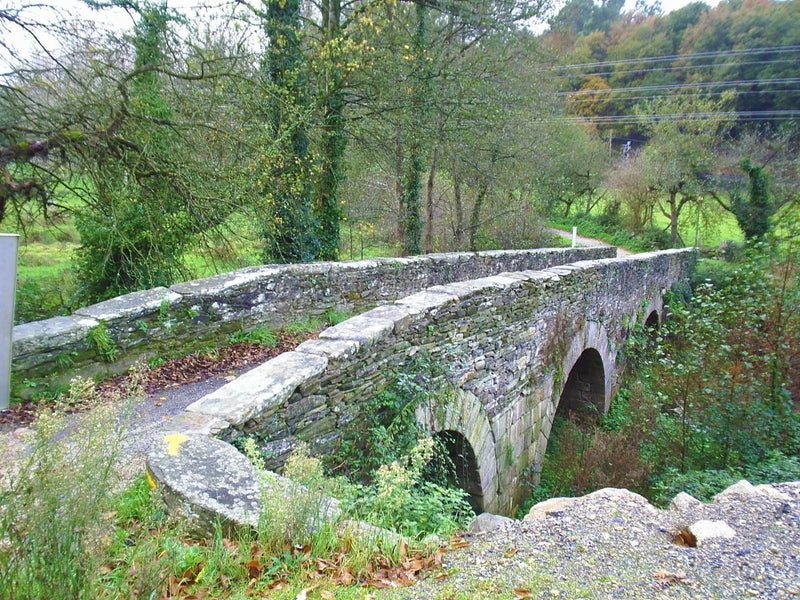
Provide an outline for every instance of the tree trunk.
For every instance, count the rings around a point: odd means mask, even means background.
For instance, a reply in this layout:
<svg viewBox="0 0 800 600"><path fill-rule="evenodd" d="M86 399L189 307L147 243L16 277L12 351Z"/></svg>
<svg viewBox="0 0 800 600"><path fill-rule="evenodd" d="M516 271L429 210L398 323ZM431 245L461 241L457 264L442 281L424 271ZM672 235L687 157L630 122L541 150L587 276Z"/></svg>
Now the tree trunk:
<svg viewBox="0 0 800 600"><path fill-rule="evenodd" d="M470 234L469 247L470 251L475 252L476 250L476 235L480 221L480 212L488 190L488 181L483 181L480 186L472 211L470 221Z"/></svg>
<svg viewBox="0 0 800 600"><path fill-rule="evenodd" d="M422 248L422 219L420 207L420 191L424 167L424 151L423 142L427 123L426 104L429 98L429 83L427 57L426 53L429 45L428 32L428 7L424 4L418 2L415 6L417 20L416 28L411 41L411 47L415 55L414 68L410 75L411 89L411 101L409 119L410 144L408 150L408 157L403 188L404 224L403 252L407 255L415 255L420 253Z"/></svg>
<svg viewBox="0 0 800 600"><path fill-rule="evenodd" d="M272 100L270 124L274 135L278 136L291 129L289 140L291 154L286 153L277 175L279 187L273 191L274 199L273 213L264 230L265 245L264 256L265 261L287 262L310 262L319 256L319 244L313 211L313 196L312 183L308 175L309 158L308 154L309 140L305 125L292 126L292 110L287 110L287 105L296 110L304 110L308 107L307 80L302 76L305 59L299 33L301 26L300 0L267 3L267 17L263 24L266 37L269 41L265 56L266 75L280 92L281 101Z"/></svg>
<svg viewBox="0 0 800 600"><path fill-rule="evenodd" d="M405 214L404 191L403 178L403 159L404 155L403 150L401 129L398 127L395 138L395 161L394 165L395 169L395 192L398 204L397 219L397 238L398 242L402 243L405 237L405 230L404 226Z"/></svg>
<svg viewBox="0 0 800 600"><path fill-rule="evenodd" d="M343 177L343 163L347 140L344 131L344 93L342 89L342 68L332 64L328 67L324 83L328 97L323 105L323 114L321 154L321 171L318 179L315 215L319 224L320 258L324 260L338 260L341 213L339 205L338 191ZM326 0L322 4L323 34L328 43L340 37L341 0Z"/></svg>
<svg viewBox="0 0 800 600"><path fill-rule="evenodd" d="M433 198L435 178L438 165L439 153L439 148L435 147L433 153L431 166L427 183L426 214L427 217L424 244L424 250L428 253L433 252L434 248L434 237L433 233L434 225L434 202Z"/></svg>
<svg viewBox="0 0 800 600"><path fill-rule="evenodd" d="M454 240L458 251L462 250L462 244L464 229L464 215L460 181L457 175L454 178L454 199L456 216L456 220L454 232Z"/></svg>
<svg viewBox="0 0 800 600"><path fill-rule="evenodd" d="M670 219L670 235L671 243L674 247L677 243L679 238L678 226L679 208L678 210L677 192L671 189L669 193Z"/></svg>

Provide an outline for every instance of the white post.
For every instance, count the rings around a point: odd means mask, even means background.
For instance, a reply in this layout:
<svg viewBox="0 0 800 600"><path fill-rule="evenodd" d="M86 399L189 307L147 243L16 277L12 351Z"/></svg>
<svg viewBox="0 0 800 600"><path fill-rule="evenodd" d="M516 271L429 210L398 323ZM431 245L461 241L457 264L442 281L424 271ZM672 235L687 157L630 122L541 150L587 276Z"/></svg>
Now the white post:
<svg viewBox="0 0 800 600"><path fill-rule="evenodd" d="M577 243L577 228L575 225L572 229L572 248L575 248Z"/></svg>
<svg viewBox="0 0 800 600"><path fill-rule="evenodd" d="M14 314L17 260L18 234L0 234L0 410L7 408L9 403L12 342L12 333Z"/></svg>

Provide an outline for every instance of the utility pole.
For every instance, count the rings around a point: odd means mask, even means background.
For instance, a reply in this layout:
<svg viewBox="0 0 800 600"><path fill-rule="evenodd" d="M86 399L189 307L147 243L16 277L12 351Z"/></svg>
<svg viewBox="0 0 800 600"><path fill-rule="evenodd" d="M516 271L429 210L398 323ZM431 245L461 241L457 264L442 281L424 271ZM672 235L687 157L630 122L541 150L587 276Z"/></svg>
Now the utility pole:
<svg viewBox="0 0 800 600"><path fill-rule="evenodd" d="M18 234L0 234L0 410L7 408L9 404L12 343L12 334L14 314L17 260Z"/></svg>

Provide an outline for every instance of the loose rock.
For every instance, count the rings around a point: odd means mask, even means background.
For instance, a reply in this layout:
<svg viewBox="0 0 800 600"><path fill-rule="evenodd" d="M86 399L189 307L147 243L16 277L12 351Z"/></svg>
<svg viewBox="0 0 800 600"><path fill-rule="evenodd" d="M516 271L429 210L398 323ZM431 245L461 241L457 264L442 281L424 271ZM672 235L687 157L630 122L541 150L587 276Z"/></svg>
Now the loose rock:
<svg viewBox="0 0 800 600"><path fill-rule="evenodd" d="M506 525L514 522L511 518L484 512L477 516L470 524L469 531L473 533L483 533L504 527Z"/></svg>
<svg viewBox="0 0 800 600"><path fill-rule="evenodd" d="M716 539L731 539L735 537L736 533L728 524L723 521L715 520L699 520L688 527L689 531L694 535L697 545L699 546L706 542Z"/></svg>

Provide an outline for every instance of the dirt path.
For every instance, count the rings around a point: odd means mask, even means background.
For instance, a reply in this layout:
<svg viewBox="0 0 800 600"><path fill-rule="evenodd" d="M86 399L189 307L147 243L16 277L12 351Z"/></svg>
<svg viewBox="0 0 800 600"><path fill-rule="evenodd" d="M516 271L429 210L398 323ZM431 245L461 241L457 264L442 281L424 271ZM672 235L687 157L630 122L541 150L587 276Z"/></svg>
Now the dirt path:
<svg viewBox="0 0 800 600"><path fill-rule="evenodd" d="M215 360L200 352L168 361L151 373L145 382L146 394L136 400L125 420L126 433L119 467L124 480L131 481L144 470L144 459L150 447L169 426L169 422L184 411L187 406L279 353L293 349L301 342L315 334L310 332L305 334L280 335L279 343L273 348L262 347L246 342L221 348ZM0 426L0 465L10 465L25 452L25 437L35 410L27 409L4 413ZM87 413L77 412L68 417L64 435L72 439L80 431L82 418ZM124 387L123 377L118 376L99 385L122 391ZM0 485L5 474L0 467Z"/></svg>
<svg viewBox="0 0 800 600"><path fill-rule="evenodd" d="M576 240L578 246L611 246L611 244L598 239L577 235ZM558 229L549 227L544 227L545 231L561 237L570 241L572 240L572 233L568 231ZM621 247L617 246L617 257L627 256L633 254L633 253Z"/></svg>

